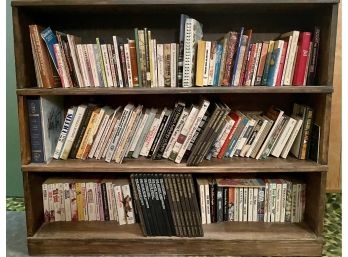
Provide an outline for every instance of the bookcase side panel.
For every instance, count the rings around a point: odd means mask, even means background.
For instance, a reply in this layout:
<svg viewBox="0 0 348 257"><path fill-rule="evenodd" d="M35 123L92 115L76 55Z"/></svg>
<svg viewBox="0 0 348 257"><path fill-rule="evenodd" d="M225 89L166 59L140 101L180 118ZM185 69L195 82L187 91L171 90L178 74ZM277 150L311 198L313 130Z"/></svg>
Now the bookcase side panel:
<svg viewBox="0 0 348 257"><path fill-rule="evenodd" d="M20 137L20 141L21 161L22 165L24 165L30 163L31 159L31 158L30 135L27 111L27 105L26 98L23 96L19 96L17 97L18 105L19 128Z"/></svg>

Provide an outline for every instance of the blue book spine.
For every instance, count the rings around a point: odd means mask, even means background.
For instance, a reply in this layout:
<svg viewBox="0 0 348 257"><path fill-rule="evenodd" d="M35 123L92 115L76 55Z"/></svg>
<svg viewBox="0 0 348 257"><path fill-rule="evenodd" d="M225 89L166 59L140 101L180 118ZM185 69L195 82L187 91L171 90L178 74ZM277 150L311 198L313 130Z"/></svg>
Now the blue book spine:
<svg viewBox="0 0 348 257"><path fill-rule="evenodd" d="M278 49L274 49L272 52L270 63L268 71L268 73L266 85L269 86L275 86L275 81L277 76L276 72L276 68L278 60L280 57L280 48L276 48Z"/></svg>
<svg viewBox="0 0 348 257"><path fill-rule="evenodd" d="M41 36L45 42L47 46L48 50L53 62L55 67L58 73L58 66L55 54L54 53L54 49L53 45L58 43L56 36L53 32L50 27L48 27L41 32Z"/></svg>
<svg viewBox="0 0 348 257"><path fill-rule="evenodd" d="M240 135L241 134L243 129L242 129L238 132L240 133L235 133L232 138L227 150L225 154L225 157L228 157L232 151L236 144ZM243 126L243 128L247 125L248 121L248 118L247 117L243 117L243 119L241 121L241 126Z"/></svg>
<svg viewBox="0 0 348 257"><path fill-rule="evenodd" d="M28 112L29 126L31 145L31 162L36 163L43 163L44 161L44 153L43 144L42 129L40 105L40 99L29 99L27 100L28 108Z"/></svg>
<svg viewBox="0 0 348 257"><path fill-rule="evenodd" d="M221 63L222 54L223 46L221 44L217 44L216 57L216 62L214 74L213 86L219 86L218 83L220 69Z"/></svg>
<svg viewBox="0 0 348 257"><path fill-rule="evenodd" d="M233 64L232 73L230 84L231 85L233 85L236 73L238 62L239 57L240 59L240 52L241 44L243 36L244 31L244 27L242 27L239 36L238 45Z"/></svg>

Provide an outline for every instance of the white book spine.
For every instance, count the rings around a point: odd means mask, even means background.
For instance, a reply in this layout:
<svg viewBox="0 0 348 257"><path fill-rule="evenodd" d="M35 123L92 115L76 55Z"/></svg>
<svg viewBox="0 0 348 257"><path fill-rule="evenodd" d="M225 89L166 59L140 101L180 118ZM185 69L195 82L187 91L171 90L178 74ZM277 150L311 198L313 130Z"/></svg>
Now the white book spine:
<svg viewBox="0 0 348 257"><path fill-rule="evenodd" d="M222 132L218 142L217 143L215 150L213 154L213 157L217 157L217 156L221 149L224 143L227 138L229 133L233 126L235 122L233 119L230 119L227 123L225 127Z"/></svg>
<svg viewBox="0 0 348 257"><path fill-rule="evenodd" d="M125 215L125 211L123 203L123 198L121 186L114 185L114 192L117 206L117 210L119 225L122 225L127 224L126 218Z"/></svg>
<svg viewBox="0 0 348 257"><path fill-rule="evenodd" d="M259 64L262 48L262 43L257 43L256 53L256 57L254 67L255 67L253 71L251 83L251 86L254 86L255 85L255 81L257 76L257 72Z"/></svg>
<svg viewBox="0 0 348 257"><path fill-rule="evenodd" d="M208 81L208 85L213 85L214 76L215 72L216 53L217 44L215 44L215 48L211 47L209 62L209 66Z"/></svg>
<svg viewBox="0 0 348 257"><path fill-rule="evenodd" d="M129 87L133 87L132 74L131 66L130 55L129 44L124 44L125 59L126 63L127 76L128 80L128 85Z"/></svg>
<svg viewBox="0 0 348 257"><path fill-rule="evenodd" d="M246 49L246 45L241 44L240 49L238 61L236 69L235 76L232 82L233 82L232 85L234 86L238 86L240 79L241 71L244 58L244 56ZM257 68L257 66L255 65L256 68L254 70L258 69ZM244 40L243 38L242 41Z"/></svg>
<svg viewBox="0 0 348 257"><path fill-rule="evenodd" d="M101 195L99 191L98 185L98 183L100 187L100 183L99 182L95 182L94 185L95 196L96 210L96 219L97 221L101 221L100 213L100 209L101 199L100 200Z"/></svg>
<svg viewBox="0 0 348 257"><path fill-rule="evenodd" d="M106 44L101 44L102 57L104 65L106 78L107 80L107 86L109 87L113 87L113 82L112 77L110 64L109 59L108 53L107 46Z"/></svg>
<svg viewBox="0 0 348 257"><path fill-rule="evenodd" d="M84 105L85 106L80 106L78 107L72 123L68 133L62 150L60 154L60 158L65 160L67 159L78 130L80 126L81 122L82 119L86 110L86 106Z"/></svg>
<svg viewBox="0 0 348 257"><path fill-rule="evenodd" d="M134 138L131 144L129 151L134 151L135 149L141 134L143 130L147 120L149 116L149 114L147 113L145 113L135 134L133 138Z"/></svg>
<svg viewBox="0 0 348 257"><path fill-rule="evenodd" d="M171 43L170 46L170 64L171 82L171 87L176 87L176 80L177 62L176 58L177 54L176 55L177 50L176 47L176 43Z"/></svg>
<svg viewBox="0 0 348 257"><path fill-rule="evenodd" d="M254 199L253 194L253 188L248 188L248 200L247 207L248 205L247 212L247 217L248 215L247 221L253 221L253 197Z"/></svg>
<svg viewBox="0 0 348 257"><path fill-rule="evenodd" d="M283 70L281 82L281 85L284 85L285 76L287 67L289 60L289 54L291 46L292 40L292 36L289 36L288 45L286 53L284 65Z"/></svg>
<svg viewBox="0 0 348 257"><path fill-rule="evenodd" d="M152 53L152 60L151 58L152 63L153 71L152 69L153 86L154 87L158 87L158 76L157 59L157 46L156 39L151 39Z"/></svg>
<svg viewBox="0 0 348 257"><path fill-rule="evenodd" d="M126 127L132 108L132 106L126 106L123 111L119 122L117 127L115 131L113 131L113 136L112 134L111 142L112 142L109 147L106 154L105 159L106 162L110 162L114 155L114 153L118 144L118 142L122 134L123 129Z"/></svg>
<svg viewBox="0 0 348 257"><path fill-rule="evenodd" d="M129 137L130 137L129 141L127 144L127 148L124 156L128 156L129 152L131 151L133 152L136 146L136 143L138 143L133 141L136 141L136 135L139 130L141 125L142 125L142 121L144 117L144 115L145 114L141 113L137 116L134 127L133 128Z"/></svg>
<svg viewBox="0 0 348 257"><path fill-rule="evenodd" d="M94 187L93 182L86 182L86 186L87 196L86 201L87 201L88 219L90 221L95 221L96 219L95 210L95 206L94 202L93 193Z"/></svg>
<svg viewBox="0 0 348 257"><path fill-rule="evenodd" d="M280 222L285 222L285 215L287 199L286 200L287 194L287 184L284 180L282 186L282 192L281 205L281 209Z"/></svg>
<svg viewBox="0 0 348 257"><path fill-rule="evenodd" d="M112 78L113 82L113 86L116 87L118 86L116 72L115 66L115 62L114 58L115 56L112 49L114 47L110 44L107 44L107 48L108 52L110 65Z"/></svg>
<svg viewBox="0 0 348 257"><path fill-rule="evenodd" d="M188 117L189 113L187 109L184 109L180 117L178 122L175 127L172 135L167 145L163 155L162 157L164 158L168 158L171 152L184 125Z"/></svg>
<svg viewBox="0 0 348 257"><path fill-rule="evenodd" d="M65 221L61 219L61 217L62 211L61 213L62 207L62 194L60 194L60 183L55 183L57 184L53 184L53 195L54 205L55 217L55 221Z"/></svg>
<svg viewBox="0 0 348 257"><path fill-rule="evenodd" d="M59 190L60 204L61 208L60 206L61 217L61 221L66 221L65 213L66 215L65 208L65 198L64 185L63 183L59 183Z"/></svg>
<svg viewBox="0 0 348 257"><path fill-rule="evenodd" d="M115 55L115 59L117 70L118 83L119 87L124 87L122 76L122 74L120 60L118 45L117 38L116 36L113 36L113 40Z"/></svg>
<svg viewBox="0 0 348 257"><path fill-rule="evenodd" d="M243 139L243 136L251 123L251 120L249 119L246 125L243 129L240 135L234 148L231 152L229 156L229 157L233 157L233 156L237 149L241 149L244 144L246 140Z"/></svg>
<svg viewBox="0 0 348 257"><path fill-rule="evenodd" d="M192 85L192 65L193 65L192 61L192 57L193 53L192 54L193 49L192 49L194 37L194 31L193 27L194 19L188 18L185 23L185 31L184 46L184 50L183 77L183 87L191 87Z"/></svg>
<svg viewBox="0 0 348 257"><path fill-rule="evenodd" d="M297 45L299 36L299 31L294 31L293 33L293 37L291 43L289 54L289 59L287 63L286 72L284 80L284 85L291 85L292 76L291 76L292 74L294 63L296 60Z"/></svg>
<svg viewBox="0 0 348 257"><path fill-rule="evenodd" d="M269 222L269 201L270 195L269 190L270 192L269 183L265 183L265 188L264 205L264 222Z"/></svg>
<svg viewBox="0 0 348 257"><path fill-rule="evenodd" d="M117 131L118 126L120 122L120 120L121 119L117 118L115 123L111 123L108 133L109 136L106 138L105 139L103 146L102 146L100 154L97 157L98 161L101 158L105 158L110 147L113 142L115 136ZM110 132L110 136L109 134Z"/></svg>
<svg viewBox="0 0 348 257"><path fill-rule="evenodd" d="M121 187L123 198L123 203L125 203L124 210L125 208L125 216L127 224L134 224L135 222L134 210L133 207L131 194L129 185L122 185Z"/></svg>
<svg viewBox="0 0 348 257"><path fill-rule="evenodd" d="M140 153L140 155L145 156L147 156L148 155L153 142L158 131L159 127L164 115L164 111L162 111L161 115L157 118L155 118L149 131L146 137L144 144Z"/></svg>
<svg viewBox="0 0 348 257"><path fill-rule="evenodd" d="M290 117L289 116L289 120L285 127L276 144L276 145L272 151L271 154L276 157L279 157L284 147L292 132L296 124L296 120Z"/></svg>
<svg viewBox="0 0 348 257"><path fill-rule="evenodd" d="M282 191L282 185L281 183L277 183L276 186L276 190L277 194L276 199L276 209L275 222L280 222L281 212L281 207Z"/></svg>
<svg viewBox="0 0 348 257"><path fill-rule="evenodd" d="M50 213L48 195L48 186L45 182L43 185L42 183L42 188L43 202L44 218L45 222L49 222L50 218Z"/></svg>
<svg viewBox="0 0 348 257"><path fill-rule="evenodd" d="M282 158L286 158L295 140L297 135L300 130L301 127L303 123L303 121L302 119L298 119L296 124L295 127L292 132L283 150L282 151L281 156Z"/></svg>
<svg viewBox="0 0 348 257"><path fill-rule="evenodd" d="M67 182L63 184L64 192L64 197L65 215L65 221L71 221L71 199L69 183L68 184Z"/></svg>
<svg viewBox="0 0 348 257"><path fill-rule="evenodd" d="M210 62L209 63L210 58L211 42L212 41L206 41L205 44L205 55L204 60L203 77L203 85L206 86L208 85L209 70L209 66Z"/></svg>
<svg viewBox="0 0 348 257"><path fill-rule="evenodd" d="M190 128L186 138L181 147L175 159L176 164L177 163L180 163L186 151L188 146L191 141L193 136L199 125L210 104L210 102L205 100L204 101L196 117L193 121L191 128Z"/></svg>
<svg viewBox="0 0 348 257"><path fill-rule="evenodd" d="M271 190L270 188L271 195L269 203L270 207L270 222L275 222L276 218L276 212L277 194L277 184L275 183L271 183Z"/></svg>
<svg viewBox="0 0 348 257"><path fill-rule="evenodd" d="M244 198L244 188L240 187L242 188L239 188L239 210L238 221L243 222L244 212L243 214Z"/></svg>
<svg viewBox="0 0 348 257"><path fill-rule="evenodd" d="M164 87L164 68L163 51L163 44L157 44L157 57L158 75L158 87Z"/></svg>
<svg viewBox="0 0 348 257"><path fill-rule="evenodd" d="M211 224L211 218L210 201L209 186L208 182L206 185L205 183L205 193L206 209L206 218L207 224Z"/></svg>
<svg viewBox="0 0 348 257"><path fill-rule="evenodd" d="M252 221L256 222L258 221L257 217L258 209L257 209L258 195L259 189L258 188L254 188L253 191L253 214Z"/></svg>
<svg viewBox="0 0 348 257"><path fill-rule="evenodd" d="M67 137L67 135L72 124L73 118L74 120L74 116L76 109L77 108L69 108L66 116L64 122L63 127L60 134L53 156L53 158L58 159L59 159L60 155L61 152Z"/></svg>
<svg viewBox="0 0 348 257"><path fill-rule="evenodd" d="M268 122L267 120L264 120L253 142L248 151L245 155L245 157L250 157L251 154L258 141L262 134Z"/></svg>
<svg viewBox="0 0 348 257"><path fill-rule="evenodd" d="M87 199L87 193L86 184L87 183L83 182L79 184L81 184L81 193L83 197L83 202L84 216L84 220L87 221L89 220L88 216Z"/></svg>
<svg viewBox="0 0 348 257"><path fill-rule="evenodd" d="M101 140L101 138L105 130L105 129L110 117L109 115L104 115L104 116L100 124L98 131L94 140L90 151L88 156L89 158L93 158L94 155Z"/></svg>
<svg viewBox="0 0 348 257"><path fill-rule="evenodd" d="M239 221L239 217L238 219L239 215L239 188L235 187L237 188L234 188L234 197L235 201L234 206L234 219L232 220L236 221Z"/></svg>
<svg viewBox="0 0 348 257"><path fill-rule="evenodd" d="M83 45L79 44L76 45L78 59L79 61L82 72L83 82L84 80L83 87L90 87L91 83L90 84L89 78L86 61L85 60L84 56Z"/></svg>
<svg viewBox="0 0 348 257"><path fill-rule="evenodd" d="M205 189L205 185L201 184L199 186L200 199L201 211L202 224L206 224L207 223L206 210L206 203L205 198L206 200Z"/></svg>
<svg viewBox="0 0 348 257"><path fill-rule="evenodd" d="M106 182L105 185L107 198L108 204L108 208L109 216L110 220L115 220L113 204L113 198L112 196L113 186L111 182Z"/></svg>
<svg viewBox="0 0 348 257"><path fill-rule="evenodd" d="M49 214L49 220L50 222L55 221L55 214L54 201L53 196L54 184L49 184L47 185L48 197Z"/></svg>
<svg viewBox="0 0 348 257"><path fill-rule="evenodd" d="M301 213L302 205L301 198L302 184L298 184L297 196L296 213L296 222L301 222Z"/></svg>
<svg viewBox="0 0 348 257"><path fill-rule="evenodd" d="M94 48L93 44L87 44L87 51L91 66L91 69L93 77L93 83L94 87L100 87L100 85L98 77L98 73L97 69L95 56L94 53Z"/></svg>
<svg viewBox="0 0 348 257"><path fill-rule="evenodd" d="M189 133L190 129L192 126L198 113L199 109L195 106L193 106L187 119L174 145L171 153L169 157L170 159L175 161L176 157L178 154L186 138Z"/></svg>

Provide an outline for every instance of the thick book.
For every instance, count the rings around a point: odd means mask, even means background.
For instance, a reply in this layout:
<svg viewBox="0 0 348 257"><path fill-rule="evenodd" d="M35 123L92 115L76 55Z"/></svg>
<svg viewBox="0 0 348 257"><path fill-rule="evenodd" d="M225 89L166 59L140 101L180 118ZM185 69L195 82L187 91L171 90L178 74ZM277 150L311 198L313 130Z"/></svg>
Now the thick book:
<svg viewBox="0 0 348 257"><path fill-rule="evenodd" d="M198 86L204 86L204 69L205 51L207 41L199 40L197 43L197 54L196 52L197 58L195 78L195 85Z"/></svg>
<svg viewBox="0 0 348 257"><path fill-rule="evenodd" d="M282 55L284 45L284 41L282 40L279 40L275 41L273 50L272 51L268 74L266 84L268 86L275 86L276 84L277 76L279 69L280 62Z"/></svg>
<svg viewBox="0 0 348 257"><path fill-rule="evenodd" d="M180 87L182 87L183 83L183 73L184 53L184 47L185 31L185 27L186 19L190 17L184 14L181 14L180 17L179 37L178 57L178 59L177 66L178 66L177 71L177 85Z"/></svg>
<svg viewBox="0 0 348 257"><path fill-rule="evenodd" d="M320 28L316 26L315 27L312 36L312 40L313 44L310 56L309 69L308 67L307 85L313 85L317 82L315 81L316 77L317 64L319 48L320 38Z"/></svg>
<svg viewBox="0 0 348 257"><path fill-rule="evenodd" d="M311 36L311 32L301 32L299 37L297 54L294 71L292 82L293 86L302 86L304 85L306 70L306 66L309 55Z"/></svg>
<svg viewBox="0 0 348 257"><path fill-rule="evenodd" d="M296 60L296 54L299 35L299 31L292 31L283 34L279 37L282 39L290 38L288 42L288 46L289 50L286 59L287 59L284 67L282 83L284 85L291 85L292 77L292 71L294 64Z"/></svg>
<svg viewBox="0 0 348 257"><path fill-rule="evenodd" d="M228 37L226 55L226 57L224 65L224 70L221 82L222 87L223 86L228 86L230 85L231 75L234 63L233 62L235 53L236 53L238 46L238 33L236 32L228 32L229 36Z"/></svg>

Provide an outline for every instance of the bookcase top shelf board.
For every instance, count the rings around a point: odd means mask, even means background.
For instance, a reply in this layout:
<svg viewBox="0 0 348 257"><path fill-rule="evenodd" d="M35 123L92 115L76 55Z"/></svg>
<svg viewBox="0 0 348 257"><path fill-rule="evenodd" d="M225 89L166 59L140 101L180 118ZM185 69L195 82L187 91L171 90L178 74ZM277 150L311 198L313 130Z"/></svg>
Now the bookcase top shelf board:
<svg viewBox="0 0 348 257"><path fill-rule="evenodd" d="M339 0L193 0L189 1L183 0L168 0L164 1L158 0L146 0L148 1L140 0L106 0L102 1L88 0L77 0L73 1L55 0L46 1L44 0L12 0L12 6L67 6L90 5L106 6L109 5L152 5L156 4L167 5L178 5L182 4L187 5L214 4L303 4L317 4L326 3L330 4L339 3Z"/></svg>
<svg viewBox="0 0 348 257"><path fill-rule="evenodd" d="M236 173L251 172L314 172L327 171L327 165L321 165L309 160L299 160L290 156L286 159L274 158L269 158L265 160L259 160L237 157L230 159L223 159L221 160L213 159L209 161L203 161L202 165L198 166L188 166L184 163L178 164L165 160L152 161L152 159L142 158L134 160L130 159L125 160L123 164L111 163L93 159L85 160L70 159L62 161L60 160L52 160L46 164L36 164L34 163L22 165L22 170L25 172L108 172L142 172L181 173L219 173L232 172Z"/></svg>
<svg viewBox="0 0 348 257"><path fill-rule="evenodd" d="M27 88L17 89L17 95L132 95L151 94L155 95L160 94L218 94L241 93L333 93L333 87L329 86L304 86L300 87L292 86L277 87L257 86L252 87L215 87L173 88L106 88L97 88L93 87L87 88L55 88L51 89L39 88Z"/></svg>

